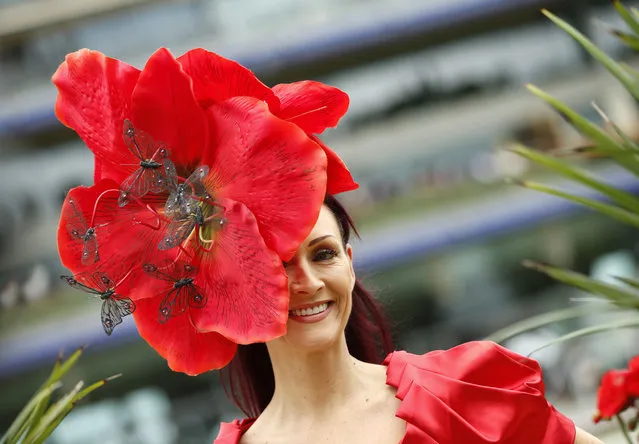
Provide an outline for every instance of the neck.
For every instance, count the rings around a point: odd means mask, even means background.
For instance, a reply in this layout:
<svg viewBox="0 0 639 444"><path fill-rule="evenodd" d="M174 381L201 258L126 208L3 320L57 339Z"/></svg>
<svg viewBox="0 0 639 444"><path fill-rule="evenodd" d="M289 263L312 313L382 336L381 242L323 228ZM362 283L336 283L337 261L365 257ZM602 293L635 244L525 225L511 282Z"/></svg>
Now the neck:
<svg viewBox="0 0 639 444"><path fill-rule="evenodd" d="M329 349L315 352L293 350L285 344L269 344L269 350L275 378L275 392L272 400L267 408L269 415L286 418L306 416L313 418L330 418L367 393L370 387L380 376L380 367L359 361L350 355L347 348L345 338Z"/></svg>

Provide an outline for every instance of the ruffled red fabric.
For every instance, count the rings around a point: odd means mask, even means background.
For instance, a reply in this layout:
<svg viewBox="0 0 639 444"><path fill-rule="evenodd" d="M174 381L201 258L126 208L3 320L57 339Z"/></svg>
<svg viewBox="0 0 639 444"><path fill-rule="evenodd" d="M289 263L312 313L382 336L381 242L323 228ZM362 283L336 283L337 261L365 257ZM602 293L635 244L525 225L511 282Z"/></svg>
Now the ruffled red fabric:
<svg viewBox="0 0 639 444"><path fill-rule="evenodd" d="M400 444L495 444L573 444L576 432L576 428L571 420L554 409L545 398L541 368L537 362L510 351L492 342L479 341L466 343L448 350L431 352L424 355L415 355L402 351L393 352L383 361L387 368L387 384L397 389L396 397L402 401L396 416L406 421L406 433ZM252 424L253 420L236 421L222 425L214 444L238 444L241 436Z"/></svg>
<svg viewBox="0 0 639 444"><path fill-rule="evenodd" d="M249 418L240 420L236 419L229 423L221 423L218 435L213 444L239 444L241 437L249 428L255 422L256 418Z"/></svg>
<svg viewBox="0 0 639 444"><path fill-rule="evenodd" d="M402 444L426 443L461 443L573 444L575 434L575 427L572 421L555 410L545 399L541 368L537 362L517 354L491 342L479 341L464 344L445 351L435 351L422 356L418 356L403 352L394 352L386 358L387 372L387 384L397 388L397 397L402 400L397 416L405 420L407 424L407 431Z"/></svg>

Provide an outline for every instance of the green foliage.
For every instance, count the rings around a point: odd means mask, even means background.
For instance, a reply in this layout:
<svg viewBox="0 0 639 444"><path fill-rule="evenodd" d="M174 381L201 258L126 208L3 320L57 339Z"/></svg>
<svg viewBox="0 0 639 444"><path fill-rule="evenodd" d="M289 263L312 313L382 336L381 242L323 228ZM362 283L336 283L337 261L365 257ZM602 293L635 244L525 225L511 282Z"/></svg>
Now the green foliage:
<svg viewBox="0 0 639 444"><path fill-rule="evenodd" d="M567 190L529 181L510 180L521 186L571 201L639 229L639 197L605 183L579 168L570 161L518 145L512 151L534 163L550 170L589 190L589 196L580 195ZM596 105L592 104L602 118L602 125L591 122L561 101L533 85L529 85L528 89L558 112L560 116L590 141L590 145L573 152L607 158L639 177L639 144L626 134ZM631 313L639 311L639 282L627 277L616 277L619 285L596 280L576 272L525 260L524 265L547 275L561 282L581 289L609 303L604 310L617 310ZM639 72L626 64L617 62L571 25L548 11L544 10L546 16L574 39L621 83L632 97L639 100ZM540 327L578 317L602 310L600 303L595 308L585 305L550 312L521 321L492 334L488 339L499 342ZM610 27L609 32L632 49L639 50L639 10L625 8L619 0L613 0L614 6L627 27L624 31ZM545 345L541 348L583 336L618 328L639 327L639 315L622 321L598 325L569 333Z"/></svg>
<svg viewBox="0 0 639 444"><path fill-rule="evenodd" d="M69 358L63 361L61 355L57 360L49 377L33 396L18 415L4 435L0 440L0 444L39 444L44 442L78 402L89 394L109 381L118 377L118 375L98 381L85 388L82 381L78 382L72 390L61 396L56 402L51 402L52 394L63 385L61 380L76 363L84 350L80 348L73 353Z"/></svg>

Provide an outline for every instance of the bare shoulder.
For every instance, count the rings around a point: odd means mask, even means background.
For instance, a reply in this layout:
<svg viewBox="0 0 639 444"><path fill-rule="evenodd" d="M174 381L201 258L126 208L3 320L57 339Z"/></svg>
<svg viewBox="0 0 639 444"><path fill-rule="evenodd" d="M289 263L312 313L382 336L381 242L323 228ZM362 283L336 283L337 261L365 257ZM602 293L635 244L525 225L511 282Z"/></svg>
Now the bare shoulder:
<svg viewBox="0 0 639 444"><path fill-rule="evenodd" d="M576 430L576 434L574 444L604 444L603 442L587 432L577 427Z"/></svg>
<svg viewBox="0 0 639 444"><path fill-rule="evenodd" d="M270 422L267 417L264 421L264 416L260 415L257 419L245 433L243 433L239 441L239 444L263 444L269 442L276 442L276 436L273 436L277 429L269 428L268 426Z"/></svg>
<svg viewBox="0 0 639 444"><path fill-rule="evenodd" d="M394 418L401 402L396 396L396 389L386 383L386 367L382 365L363 363L370 378L369 388L365 403L367 408L385 412L381 414L389 415ZM369 410L367 413L370 414Z"/></svg>

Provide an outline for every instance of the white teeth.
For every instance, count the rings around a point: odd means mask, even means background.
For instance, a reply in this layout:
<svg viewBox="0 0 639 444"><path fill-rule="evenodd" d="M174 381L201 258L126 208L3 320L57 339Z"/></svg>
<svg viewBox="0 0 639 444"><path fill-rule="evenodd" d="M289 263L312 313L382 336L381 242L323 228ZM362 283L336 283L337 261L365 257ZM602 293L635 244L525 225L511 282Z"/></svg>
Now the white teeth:
<svg viewBox="0 0 639 444"><path fill-rule="evenodd" d="M317 306L310 308L306 308L298 310L290 311L288 313L294 316L308 316L320 313L325 311L328 307L328 303L324 303Z"/></svg>

